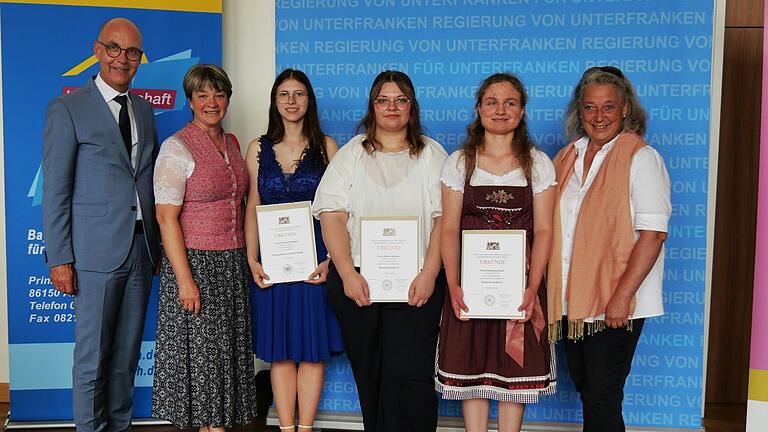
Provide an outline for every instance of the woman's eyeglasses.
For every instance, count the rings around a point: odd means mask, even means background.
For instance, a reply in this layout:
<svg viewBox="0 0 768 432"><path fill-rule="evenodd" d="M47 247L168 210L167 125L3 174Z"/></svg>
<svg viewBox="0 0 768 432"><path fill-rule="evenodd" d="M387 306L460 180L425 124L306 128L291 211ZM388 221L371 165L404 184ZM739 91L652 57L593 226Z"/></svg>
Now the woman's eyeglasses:
<svg viewBox="0 0 768 432"><path fill-rule="evenodd" d="M380 110L385 110L389 108L390 104L394 104L395 108L400 111L402 111L408 108L410 101L407 97L401 96L391 99L387 97L381 96L373 100L373 103L376 108Z"/></svg>
<svg viewBox="0 0 768 432"><path fill-rule="evenodd" d="M276 98L277 102L281 104L286 104L290 102L291 98L297 103L302 103L307 99L307 95L304 91L298 90L293 92L283 91L277 93Z"/></svg>

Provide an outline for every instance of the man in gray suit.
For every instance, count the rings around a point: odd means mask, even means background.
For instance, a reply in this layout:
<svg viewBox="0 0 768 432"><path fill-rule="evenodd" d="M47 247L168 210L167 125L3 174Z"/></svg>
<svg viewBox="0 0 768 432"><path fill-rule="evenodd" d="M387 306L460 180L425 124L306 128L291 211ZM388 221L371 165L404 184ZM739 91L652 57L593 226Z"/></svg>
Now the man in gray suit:
<svg viewBox="0 0 768 432"><path fill-rule="evenodd" d="M152 179L155 159L158 148L152 105L127 91L142 58L142 38L139 29L128 19L114 18L103 25L93 46L95 55L99 62L99 73L78 90L52 100L47 109L43 149L43 225L46 244L46 260L50 268L51 281L57 290L74 296L76 317L73 377L73 414L78 431L121 431L130 429L133 386L154 265L159 258L159 235L155 217Z"/></svg>

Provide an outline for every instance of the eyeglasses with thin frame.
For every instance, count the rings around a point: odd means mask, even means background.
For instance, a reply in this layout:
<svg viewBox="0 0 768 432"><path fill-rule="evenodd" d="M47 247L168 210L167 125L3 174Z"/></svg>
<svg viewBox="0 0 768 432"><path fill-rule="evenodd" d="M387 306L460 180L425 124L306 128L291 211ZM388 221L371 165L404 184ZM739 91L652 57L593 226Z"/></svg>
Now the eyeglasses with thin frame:
<svg viewBox="0 0 768 432"><path fill-rule="evenodd" d="M400 111L406 110L411 102L407 97L403 96L399 96L393 99L383 96L379 96L373 100L373 103L376 108L380 110L385 110L389 108L390 104L394 104L395 108Z"/></svg>
<svg viewBox="0 0 768 432"><path fill-rule="evenodd" d="M297 103L303 103L307 98L307 93L302 90L297 90L292 92L286 91L281 91L277 93L276 98L277 102L281 104L286 104L290 102L291 98Z"/></svg>
<svg viewBox="0 0 768 432"><path fill-rule="evenodd" d="M100 41L96 41L104 47L106 52L109 57L114 58L119 57L122 52L125 51L127 59L131 61L135 61L140 59L144 51L136 47L122 48L118 45L114 43L104 43Z"/></svg>

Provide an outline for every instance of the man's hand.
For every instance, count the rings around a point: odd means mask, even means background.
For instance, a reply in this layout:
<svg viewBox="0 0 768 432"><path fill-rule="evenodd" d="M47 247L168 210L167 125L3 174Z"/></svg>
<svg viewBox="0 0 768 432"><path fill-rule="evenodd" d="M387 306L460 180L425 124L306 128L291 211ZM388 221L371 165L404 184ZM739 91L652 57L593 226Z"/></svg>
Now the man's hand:
<svg viewBox="0 0 768 432"><path fill-rule="evenodd" d="M72 264L69 263L51 267L50 272L50 278L55 289L65 294L74 295L77 289L75 272Z"/></svg>

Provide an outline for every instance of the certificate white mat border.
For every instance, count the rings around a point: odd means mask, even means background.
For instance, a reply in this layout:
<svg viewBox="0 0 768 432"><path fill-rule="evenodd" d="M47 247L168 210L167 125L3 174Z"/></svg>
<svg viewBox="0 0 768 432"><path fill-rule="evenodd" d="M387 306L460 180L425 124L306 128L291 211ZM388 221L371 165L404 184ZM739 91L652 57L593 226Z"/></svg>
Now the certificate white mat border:
<svg viewBox="0 0 768 432"><path fill-rule="evenodd" d="M261 260L261 250L262 244L261 231L258 227L258 217L259 213L264 213L287 210L306 208L308 212L311 238L315 246L312 250L314 269L316 269L319 264L317 255L316 234L314 228L314 223L311 209L312 203L311 201L301 201L296 202L273 204L264 204L256 206L257 225L259 245L259 255ZM304 280L297 280L299 281L283 282L279 283L290 283L301 282Z"/></svg>
<svg viewBox="0 0 768 432"><path fill-rule="evenodd" d="M362 277L363 254L362 239L363 231L362 227L363 222L374 221L393 221L397 222L406 221L411 221L415 220L417 224L417 249L416 260L417 276L421 269L419 269L419 257L421 256L422 244L420 235L421 223L421 218L418 216L362 216L358 218L359 230L358 244L360 245L360 273ZM369 299L373 303L407 303L408 299L402 300L381 300Z"/></svg>
<svg viewBox="0 0 768 432"><path fill-rule="evenodd" d="M465 249L464 245L465 241L465 235L480 234L490 234L488 233L503 235L523 235L523 244L525 245L527 235L526 230L520 229L506 229L502 230L494 229L487 230L479 229L471 229L469 230L461 230L461 249L460 256L461 260L460 265L460 283L463 288L464 284L464 257L463 253ZM461 311L462 318L477 319L501 319L506 320L511 319L515 320L524 319L524 317L510 317L498 315L489 315L467 313ZM523 272L523 279L522 283L525 290L525 272Z"/></svg>

